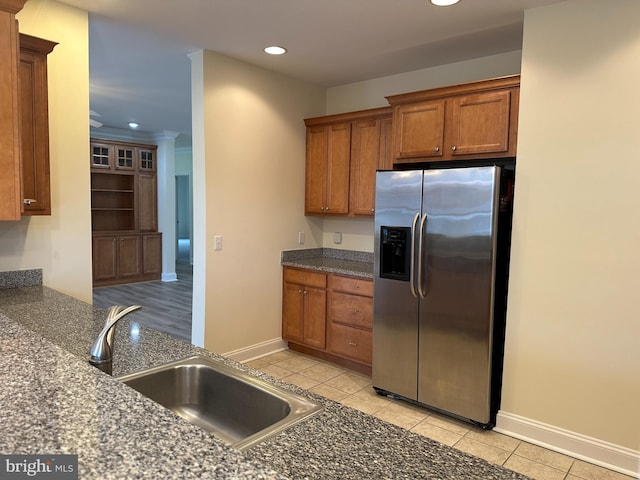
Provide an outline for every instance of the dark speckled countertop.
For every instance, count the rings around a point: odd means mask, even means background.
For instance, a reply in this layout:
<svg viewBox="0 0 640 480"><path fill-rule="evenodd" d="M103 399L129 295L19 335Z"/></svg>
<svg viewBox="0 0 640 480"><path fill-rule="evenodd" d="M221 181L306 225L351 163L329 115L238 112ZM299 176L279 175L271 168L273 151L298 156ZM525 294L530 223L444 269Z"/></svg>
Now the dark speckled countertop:
<svg viewBox="0 0 640 480"><path fill-rule="evenodd" d="M415 434L266 375L231 360L123 319L116 330L114 354L114 375L121 375L195 354L201 354L250 373L321 403L324 407L322 412L244 452L237 451L87 363L88 349L106 319L106 312L45 287L38 286L22 287L10 282L11 287L0 290L0 453L45 454L65 453L79 455L79 478L84 479L274 479L338 479L342 480L389 479L526 479L520 475Z"/></svg>
<svg viewBox="0 0 640 480"><path fill-rule="evenodd" d="M331 273L335 273L371 279L373 278L373 253L325 248L317 248L315 249L291 250L282 252L282 265L321 271Z"/></svg>

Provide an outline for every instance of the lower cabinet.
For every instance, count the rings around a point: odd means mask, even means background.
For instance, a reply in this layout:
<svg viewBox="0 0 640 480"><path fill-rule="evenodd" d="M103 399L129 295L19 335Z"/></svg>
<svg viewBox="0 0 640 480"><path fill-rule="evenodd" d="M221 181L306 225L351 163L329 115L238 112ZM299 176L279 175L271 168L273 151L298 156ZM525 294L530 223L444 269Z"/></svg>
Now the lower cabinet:
<svg viewBox="0 0 640 480"><path fill-rule="evenodd" d="M282 335L292 349L369 374L371 370L373 295L373 284L372 280L289 267L283 267L283 298Z"/></svg>
<svg viewBox="0 0 640 480"><path fill-rule="evenodd" d="M144 234L130 233L114 234L101 233L93 235L92 247L93 267L93 287L155 280L159 280L162 272L162 233Z"/></svg>

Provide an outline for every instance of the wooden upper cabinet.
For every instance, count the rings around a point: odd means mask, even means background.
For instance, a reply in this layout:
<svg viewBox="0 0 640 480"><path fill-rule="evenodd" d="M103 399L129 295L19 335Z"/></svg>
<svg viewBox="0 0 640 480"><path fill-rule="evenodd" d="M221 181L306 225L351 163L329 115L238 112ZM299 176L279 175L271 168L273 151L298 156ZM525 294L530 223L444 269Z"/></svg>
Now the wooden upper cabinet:
<svg viewBox="0 0 640 480"><path fill-rule="evenodd" d="M24 207L23 215L51 215L49 144L47 68L47 56L58 43L26 35L20 34L20 59L19 70L20 84L21 146L22 181L22 191Z"/></svg>
<svg viewBox="0 0 640 480"><path fill-rule="evenodd" d="M340 215L344 216L373 215L375 190L375 169L392 169L391 134L391 107L381 108L315 118L304 120L307 127L307 147L305 180L305 214Z"/></svg>
<svg viewBox="0 0 640 480"><path fill-rule="evenodd" d="M450 136L448 143L452 155L460 155L493 153L502 154L509 151L510 108L512 92L508 90L457 97L451 100L451 121Z"/></svg>
<svg viewBox="0 0 640 480"><path fill-rule="evenodd" d="M0 93L0 147L0 205L0 220L17 220L21 219L22 199L20 169L20 125L18 88L19 78L18 68L19 48L17 23L14 15L23 8L25 0L1 0L0 5Z"/></svg>
<svg viewBox="0 0 640 480"><path fill-rule="evenodd" d="M394 109L394 156L398 159L421 157L428 157L441 158L444 144L445 100L422 102L415 104L398 105Z"/></svg>
<svg viewBox="0 0 640 480"><path fill-rule="evenodd" d="M347 122L330 125L311 127L307 129L307 139L305 214L348 214L349 172L351 124Z"/></svg>
<svg viewBox="0 0 640 480"><path fill-rule="evenodd" d="M386 97L393 108L393 154L395 164L448 160L516 157L519 99L519 75Z"/></svg>

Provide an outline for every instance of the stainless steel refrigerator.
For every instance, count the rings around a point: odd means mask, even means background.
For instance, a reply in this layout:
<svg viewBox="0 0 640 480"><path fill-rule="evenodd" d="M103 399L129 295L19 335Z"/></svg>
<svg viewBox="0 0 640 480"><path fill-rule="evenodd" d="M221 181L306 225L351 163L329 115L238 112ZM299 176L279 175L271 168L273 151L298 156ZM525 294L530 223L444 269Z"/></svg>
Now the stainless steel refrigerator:
<svg viewBox="0 0 640 480"><path fill-rule="evenodd" d="M497 165L466 168L377 172L376 183L373 348L372 381L377 393L402 397L490 428L494 425L499 402L510 231L510 195L512 184L505 170Z"/></svg>

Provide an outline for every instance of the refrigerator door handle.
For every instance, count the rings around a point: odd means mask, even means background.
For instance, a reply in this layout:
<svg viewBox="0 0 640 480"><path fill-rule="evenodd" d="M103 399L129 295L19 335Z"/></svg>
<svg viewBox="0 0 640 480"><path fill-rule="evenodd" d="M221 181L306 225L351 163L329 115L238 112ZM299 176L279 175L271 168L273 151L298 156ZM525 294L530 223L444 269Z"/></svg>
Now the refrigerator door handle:
<svg viewBox="0 0 640 480"><path fill-rule="evenodd" d="M413 219L411 230L411 234L412 244L411 248L410 269L410 282L409 280L412 295L417 298L418 296L418 286L415 273L416 269L416 244L415 240L418 221L420 217L420 212L417 212Z"/></svg>
<svg viewBox="0 0 640 480"><path fill-rule="evenodd" d="M424 262L426 242L426 234L427 214L424 214L421 219L419 231L419 241L418 250L419 254L418 263L418 292L421 298L426 298L427 268Z"/></svg>

